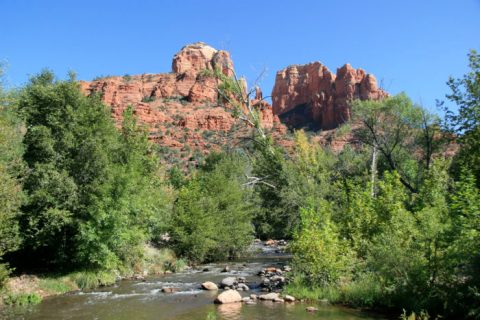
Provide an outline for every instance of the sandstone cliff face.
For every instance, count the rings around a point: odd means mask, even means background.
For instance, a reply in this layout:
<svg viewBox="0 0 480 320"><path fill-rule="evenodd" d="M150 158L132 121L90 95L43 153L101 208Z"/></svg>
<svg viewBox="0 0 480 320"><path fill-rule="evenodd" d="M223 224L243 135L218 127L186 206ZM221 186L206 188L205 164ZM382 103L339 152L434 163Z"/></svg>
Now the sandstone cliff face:
<svg viewBox="0 0 480 320"><path fill-rule="evenodd" d="M150 139L158 144L162 150L173 155L172 159L194 160L201 154L205 154L213 149L230 144L249 132L241 126L236 126L236 121L228 111L223 106L218 104L217 79L205 75L202 70L213 70L218 68L227 76L233 76L233 63L228 52L215 49L203 43L195 43L184 47L173 57L172 73L107 77L89 82L81 81L80 85L83 92L88 95L95 93L100 93L105 104L111 106L113 116L118 126L121 124L123 111L131 104L140 122L146 125L150 132ZM284 129L279 122L278 117L274 117L272 107L264 101L254 100L258 105L264 126L272 129L277 126L280 131Z"/></svg>
<svg viewBox="0 0 480 320"><path fill-rule="evenodd" d="M233 76L234 72L232 60L228 52L215 49L200 42L185 46L173 57L171 73L107 77L89 82L80 81L81 88L85 94L100 93L105 104L111 106L112 116L120 127L124 110L131 105L140 122L146 125L150 133L149 138L158 144L164 155L170 162L189 161L195 163L197 159L211 151L226 146L233 146L243 137L250 134L244 123L239 124L219 101L217 90L218 80L209 76L204 70L220 69L226 76ZM378 88L375 78L360 69L355 70L348 64L338 69L335 75L319 62L304 65L292 65L278 72L272 94L273 107L262 99L263 95L260 88L256 88L252 103L260 111L263 127L272 130L275 139L287 148L291 143L286 136L286 127L282 122L293 128L307 127L325 130L334 128L350 118L349 102L353 99L380 99L386 96L385 92ZM319 143L327 143L340 150L349 139L344 138L340 139L333 133L318 134Z"/></svg>
<svg viewBox="0 0 480 320"><path fill-rule="evenodd" d="M272 104L274 114L279 116L282 122L293 128L309 128L326 130L336 128L340 124L350 119L351 113L349 102L354 99L380 99L387 96L386 92L378 88L375 76L366 73L361 69L354 69L348 64L338 69L335 75L319 62L315 62L304 65L293 65L277 72L275 84L272 93Z"/></svg>

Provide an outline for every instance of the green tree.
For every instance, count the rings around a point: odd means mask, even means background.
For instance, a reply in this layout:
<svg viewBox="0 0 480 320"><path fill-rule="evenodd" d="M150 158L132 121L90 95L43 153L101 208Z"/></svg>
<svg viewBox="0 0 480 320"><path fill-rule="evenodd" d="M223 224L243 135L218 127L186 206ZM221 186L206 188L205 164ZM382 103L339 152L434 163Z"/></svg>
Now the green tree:
<svg viewBox="0 0 480 320"><path fill-rule="evenodd" d="M132 265L134 261L141 258L141 245L150 238L152 230L158 230L168 208L161 204L164 200L158 174L158 161L150 150L145 131L137 128L131 109L126 111L121 132L116 129L108 110L97 96L86 97L81 92L78 84L73 77L66 81L56 81L52 73L45 71L32 79L20 94L18 105L26 120L27 130L24 140L26 150L24 158L29 168L29 173L25 181L25 189L29 199L24 206L21 222L22 234L26 235L23 249L24 256L37 257L36 263L55 264L60 267L116 268L125 265Z"/></svg>
<svg viewBox="0 0 480 320"><path fill-rule="evenodd" d="M250 243L253 237L252 215L253 211L251 190L245 187L245 166L246 162L244 158L236 155L229 155L219 159L214 154L203 169L180 189L178 197L175 203L171 233L176 252L194 262L228 259L238 256ZM208 164L211 160L215 164Z"/></svg>
<svg viewBox="0 0 480 320"><path fill-rule="evenodd" d="M446 254L446 258L445 262L447 271L444 276L444 301L447 301L447 311L455 315L463 315L472 318L476 318L480 317L480 301L479 297L480 289L480 277L478 271L480 267L479 249L480 245L480 194L475 177L470 171L464 169L460 175L459 180L455 182L453 192L451 196L450 203L451 217L453 226L448 238L450 245Z"/></svg>
<svg viewBox="0 0 480 320"><path fill-rule="evenodd" d="M301 276L304 280L306 285L313 286L326 287L337 284L341 277L347 276L352 266L351 253L345 241L339 238L339 234L335 225L331 219L331 206L327 201L323 201L322 205L316 210L309 208L300 208L301 224L294 234L293 241L290 246L293 256L293 264L295 272Z"/></svg>
<svg viewBox="0 0 480 320"><path fill-rule="evenodd" d="M8 273L5 265L1 264L4 254L17 250L21 242L21 238L18 225L18 217L20 213L20 209L23 199L23 194L21 180L24 174L22 157L23 151L22 141L23 135L23 127L22 123L16 114L10 93L4 92L0 82L0 287L2 287L3 281ZM2 70L0 65L0 81L2 78Z"/></svg>
<svg viewBox="0 0 480 320"><path fill-rule="evenodd" d="M394 170L398 172L401 183L412 192L417 192L424 171L428 170L434 152L438 150L438 119L422 108L416 105L403 93L380 101L367 100L363 101L355 101L352 108L354 112L354 122L359 121L361 125L355 129L355 133L361 141L372 147L372 174L374 179L376 168L377 152L380 159L379 165L380 169Z"/></svg>
<svg viewBox="0 0 480 320"><path fill-rule="evenodd" d="M455 158L454 167L457 176L459 176L463 167L471 169L477 180L480 184L480 54L472 49L468 55L470 71L461 78L456 79L451 77L447 83L452 92L446 95L447 99L455 103L458 107L458 113L454 113L453 111L446 109L446 117L445 121L447 129L459 137L458 141L461 147Z"/></svg>

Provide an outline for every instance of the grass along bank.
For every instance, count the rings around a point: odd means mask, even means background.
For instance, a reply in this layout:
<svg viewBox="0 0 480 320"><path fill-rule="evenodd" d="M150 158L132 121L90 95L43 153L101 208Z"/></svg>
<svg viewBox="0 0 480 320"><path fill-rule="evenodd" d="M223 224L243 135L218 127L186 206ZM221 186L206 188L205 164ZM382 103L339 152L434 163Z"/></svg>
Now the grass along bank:
<svg viewBox="0 0 480 320"><path fill-rule="evenodd" d="M187 266L183 259L178 259L171 249L158 249L148 246L145 249L145 255L142 261L129 268L123 268L121 271L117 270L89 270L77 271L65 274L23 275L11 277L7 280L5 285L0 291L0 306L19 306L34 305L40 303L45 297L59 295L78 290L90 290L99 287L112 285L118 280L132 278L141 278L147 275L161 274L165 273L181 271Z"/></svg>
<svg viewBox="0 0 480 320"><path fill-rule="evenodd" d="M384 295L381 290L379 283L370 276L366 275L354 281L346 281L338 285L320 286L314 287L307 285L302 277L294 277L290 283L284 289L285 294L291 295L299 299L304 299L310 301L324 301L330 303L347 305L353 307L359 307L369 309L379 306Z"/></svg>

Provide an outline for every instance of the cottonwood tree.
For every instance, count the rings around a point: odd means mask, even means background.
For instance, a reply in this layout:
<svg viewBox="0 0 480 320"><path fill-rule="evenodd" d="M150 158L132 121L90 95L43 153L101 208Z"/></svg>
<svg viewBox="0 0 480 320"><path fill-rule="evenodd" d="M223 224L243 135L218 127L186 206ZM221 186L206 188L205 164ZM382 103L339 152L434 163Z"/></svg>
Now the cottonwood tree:
<svg viewBox="0 0 480 320"><path fill-rule="evenodd" d="M8 93L3 92L1 81L0 84L0 289L8 273L6 266L2 264L2 258L4 254L17 250L21 242L21 238L18 226L18 218L23 198L21 179L25 173L22 158L23 149L22 145L23 131L23 126L12 104L12 100ZM0 64L0 81L2 78L2 69Z"/></svg>
<svg viewBox="0 0 480 320"><path fill-rule="evenodd" d="M447 83L452 92L446 95L447 99L455 103L458 107L458 112L454 112L447 108L443 108L446 112L445 123L445 127L457 137L461 147L455 158L454 164L454 168L458 177L463 168L469 168L474 174L480 187L480 54L473 50L468 54L470 71L461 78L450 78ZM443 106L443 101L439 106Z"/></svg>
<svg viewBox="0 0 480 320"><path fill-rule="evenodd" d="M378 101L369 100L363 101L354 101L352 108L354 116L352 121L359 124L354 133L362 142L372 147L373 152L371 169L372 179L372 185L374 185L377 166L377 160L380 156L388 170L396 170L400 176L400 180L405 187L412 192L417 192L422 173L429 168L433 154L437 150L439 145L438 141L439 129L437 118L419 106L414 104L404 93Z"/></svg>

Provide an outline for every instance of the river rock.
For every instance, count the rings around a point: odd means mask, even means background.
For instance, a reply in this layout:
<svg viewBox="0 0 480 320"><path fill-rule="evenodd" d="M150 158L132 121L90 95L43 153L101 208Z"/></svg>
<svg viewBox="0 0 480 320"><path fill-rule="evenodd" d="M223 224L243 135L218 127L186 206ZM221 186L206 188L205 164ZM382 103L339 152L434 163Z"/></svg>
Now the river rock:
<svg viewBox="0 0 480 320"><path fill-rule="evenodd" d="M242 300L242 302L246 302L251 301L251 298L249 297L243 297Z"/></svg>
<svg viewBox="0 0 480 320"><path fill-rule="evenodd" d="M218 290L218 286L215 283L208 281L206 282L205 282L201 284L202 288L202 289L207 290Z"/></svg>
<svg viewBox="0 0 480 320"><path fill-rule="evenodd" d="M294 297L289 295L285 295L284 298L285 301L288 302L294 302L295 300L295 298Z"/></svg>
<svg viewBox="0 0 480 320"><path fill-rule="evenodd" d="M279 294L277 293L275 293L271 292L273 293L264 294L259 296L258 298L261 300L269 300L273 301L278 298L279 298Z"/></svg>
<svg viewBox="0 0 480 320"><path fill-rule="evenodd" d="M221 272L224 273L231 271L230 270L229 266L224 266L224 267Z"/></svg>
<svg viewBox="0 0 480 320"><path fill-rule="evenodd" d="M248 291L251 289L244 283L239 283L237 286L237 290Z"/></svg>
<svg viewBox="0 0 480 320"><path fill-rule="evenodd" d="M251 294L250 297L252 300L257 300L257 295L255 294Z"/></svg>
<svg viewBox="0 0 480 320"><path fill-rule="evenodd" d="M163 287L161 290L162 292L167 293L172 293L179 292L180 290L179 288L169 287Z"/></svg>
<svg viewBox="0 0 480 320"><path fill-rule="evenodd" d="M306 311L311 312L315 312L319 310L318 308L311 306L310 306L306 308Z"/></svg>
<svg viewBox="0 0 480 320"><path fill-rule="evenodd" d="M234 277L228 277L223 279L222 280L220 285L222 288L229 287L234 287L237 283L237 279Z"/></svg>
<svg viewBox="0 0 480 320"><path fill-rule="evenodd" d="M242 298L238 291L234 290L228 290L219 294L215 300L215 303L220 304L225 304L230 303L241 302L242 300Z"/></svg>
<svg viewBox="0 0 480 320"><path fill-rule="evenodd" d="M270 282L278 282L283 283L285 282L285 278L282 276L274 275L276 276L272 276L270 279Z"/></svg>
<svg viewBox="0 0 480 320"><path fill-rule="evenodd" d="M270 240L265 241L265 245L268 246L275 246L277 243L277 241L272 239L268 239Z"/></svg>

